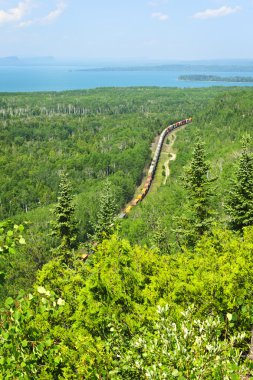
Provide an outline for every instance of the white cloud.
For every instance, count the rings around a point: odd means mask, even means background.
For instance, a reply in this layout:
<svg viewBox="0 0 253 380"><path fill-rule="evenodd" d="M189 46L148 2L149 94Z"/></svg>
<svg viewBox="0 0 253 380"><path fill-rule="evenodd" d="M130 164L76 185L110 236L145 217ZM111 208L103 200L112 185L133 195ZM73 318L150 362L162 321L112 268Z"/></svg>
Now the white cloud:
<svg viewBox="0 0 253 380"><path fill-rule="evenodd" d="M23 27L27 27L34 24L48 24L53 22L54 21L63 13L67 6L66 2L62 1L59 1L55 9L51 11L45 16L42 17L29 20L25 20L21 22L20 22L18 26L22 28Z"/></svg>
<svg viewBox="0 0 253 380"><path fill-rule="evenodd" d="M27 14L31 7L31 3L30 0L26 0L19 2L16 7L8 9L9 10L0 10L0 25L6 23L10 23L19 21Z"/></svg>
<svg viewBox="0 0 253 380"><path fill-rule="evenodd" d="M28 19L28 16L31 12L33 8L39 8L34 0L22 0L15 6L6 10L0 9L0 26L6 24L12 24L19 27L27 27L34 24L48 24L54 21L63 13L67 6L67 2L63 0L57 0L55 9L54 9L44 16L33 18Z"/></svg>
<svg viewBox="0 0 253 380"><path fill-rule="evenodd" d="M47 14L49 15L47 15L41 19L42 23L50 23L57 19L64 11L65 10L67 5L66 4L65 2L59 2L57 5L56 9L55 9Z"/></svg>
<svg viewBox="0 0 253 380"><path fill-rule="evenodd" d="M18 27L26 27L36 23L38 21L34 20L25 20L27 21L23 21L19 23Z"/></svg>
<svg viewBox="0 0 253 380"><path fill-rule="evenodd" d="M168 19L168 15L160 12L155 12L153 13L152 13L151 17L156 19L160 21L166 21Z"/></svg>
<svg viewBox="0 0 253 380"><path fill-rule="evenodd" d="M206 19L220 17L226 16L231 14L239 12L241 9L242 8L238 6L234 7L227 6L223 6L217 9L207 9L204 11L196 13L193 17L197 19Z"/></svg>

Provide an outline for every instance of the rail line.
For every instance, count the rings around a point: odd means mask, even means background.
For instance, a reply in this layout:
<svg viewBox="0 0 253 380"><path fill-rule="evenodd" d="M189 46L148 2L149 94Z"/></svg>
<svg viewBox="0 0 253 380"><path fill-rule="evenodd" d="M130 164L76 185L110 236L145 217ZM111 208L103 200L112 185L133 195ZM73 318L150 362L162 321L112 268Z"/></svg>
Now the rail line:
<svg viewBox="0 0 253 380"><path fill-rule="evenodd" d="M145 198L148 193L149 190L155 175L156 170L159 160L163 144L166 136L174 130L184 125L188 124L192 122L192 118L190 116L190 118L179 121L166 127L161 134L159 138L158 144L156 148L155 153L149 168L147 178L141 191L137 197L131 201L129 205L120 213L119 218L123 218L127 217L129 213L132 209L135 206Z"/></svg>

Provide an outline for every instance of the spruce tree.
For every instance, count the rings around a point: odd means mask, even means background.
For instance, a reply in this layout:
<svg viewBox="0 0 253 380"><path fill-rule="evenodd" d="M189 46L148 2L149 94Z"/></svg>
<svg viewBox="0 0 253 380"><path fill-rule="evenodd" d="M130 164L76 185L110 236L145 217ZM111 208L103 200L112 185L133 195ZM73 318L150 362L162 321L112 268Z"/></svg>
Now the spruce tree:
<svg viewBox="0 0 253 380"><path fill-rule="evenodd" d="M249 136L243 138L242 143L242 153L238 163L236 166L235 174L235 178L231 182L231 189L229 192L226 204L226 206L230 219L229 224L232 230L242 231L243 227L253 225L253 156L249 148L249 144L250 140Z"/></svg>
<svg viewBox="0 0 253 380"><path fill-rule="evenodd" d="M189 167L185 169L185 173L183 177L183 184L187 191L188 195L186 204L184 206L184 210L181 217L179 219L177 235L179 245L183 244L189 247L193 247L201 236L210 229L210 227L213 221L213 212L211 208L211 199L213 192L211 184L215 179L209 179L208 174L210 169L210 165L206 159L206 154L204 144L199 138L194 146L192 159Z"/></svg>
<svg viewBox="0 0 253 380"><path fill-rule="evenodd" d="M61 256L64 256L64 260L68 262L68 257L73 248L75 248L77 243L77 231L76 222L74 216L75 208L73 204L73 199L71 185L65 173L60 173L60 179L58 201L53 212L56 221L52 222L53 236L59 237L60 243L56 250Z"/></svg>
<svg viewBox="0 0 253 380"><path fill-rule="evenodd" d="M93 240L99 242L113 234L116 228L117 212L117 208L115 198L112 189L110 181L106 180L103 186L102 191L99 198L99 207L97 215L96 221L93 226L94 232Z"/></svg>
<svg viewBox="0 0 253 380"><path fill-rule="evenodd" d="M157 216L156 215L156 219L154 223L150 240L150 244L153 246L158 248L160 252L164 253L168 252L169 248L168 237L168 233L166 229L163 225L162 222L161 217Z"/></svg>

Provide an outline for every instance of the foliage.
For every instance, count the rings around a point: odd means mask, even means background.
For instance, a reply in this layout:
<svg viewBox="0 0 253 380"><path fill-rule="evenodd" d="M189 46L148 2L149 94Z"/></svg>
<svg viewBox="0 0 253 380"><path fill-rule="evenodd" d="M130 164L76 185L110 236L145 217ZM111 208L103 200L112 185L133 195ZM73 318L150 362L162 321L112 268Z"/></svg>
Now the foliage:
<svg viewBox="0 0 253 380"><path fill-rule="evenodd" d="M162 225L162 222L160 217L156 215L152 215L154 216L153 225L153 231L151 236L150 243L153 248L156 247L161 252L168 252L169 248L167 233L167 232L166 228Z"/></svg>
<svg viewBox="0 0 253 380"><path fill-rule="evenodd" d="M208 174L210 169L210 164L207 163L203 141L198 140L194 146L193 151L192 159L189 165L185 170L185 173L183 179L184 185L187 190L188 196L188 200L187 205L189 209L184 212L182 209L182 215L180 218L179 224L181 228L177 231L183 238L185 244L191 247L195 245L197 240L206 232L210 229L210 226L213 221L212 212L210 208L210 198L212 195L211 183L213 180L208 178ZM181 241L180 245L182 245Z"/></svg>
<svg viewBox="0 0 253 380"><path fill-rule="evenodd" d="M193 117L193 123L178 132L173 148L177 156L175 161L170 161L170 176L167 180L165 185L161 184L158 190L151 190L145 201L131 212L128 219L123 221L121 236L131 239L131 243L144 244L151 244L153 232L153 223L149 223L155 210L161 221L162 226L166 227L166 233L169 249L165 248L162 252L177 251L179 246L179 241L177 221L182 217L182 212L189 200L189 193L182 186L181 178L184 166L189 166L192 156L193 147L199 137L205 144L205 149L210 167L207 178L217 178L215 186L211 188L212 195L210 199L210 210L215 211L210 215L218 223L225 225L227 221L227 217L224 206L231 183L231 178L233 174L233 164L241 153L241 146L240 141L243 136L251 133L252 125L252 88L219 88L210 89L208 102L206 102L204 89L192 89L192 101L190 113ZM195 102L197 94L202 95L202 103L197 106ZM190 216L190 212L185 212L186 219ZM252 150L252 140L248 149Z"/></svg>
<svg viewBox="0 0 253 380"><path fill-rule="evenodd" d="M28 292L32 291L33 285L36 279L36 274L37 270L42 268L42 266L52 258L52 248L57 244L48 232L49 228L46 226L46 220L43 226L39 222L34 221L33 223L29 223L25 222L25 228L22 232L22 235L25 240L26 244L16 245L16 254L9 255L6 260L6 264L5 280L0 297L0 304L4 303L4 299L9 296L15 298L19 294L20 289L24 289ZM46 219L50 213L49 209L43 211L43 217ZM15 222L18 226L22 222L23 218L17 218Z"/></svg>
<svg viewBox="0 0 253 380"><path fill-rule="evenodd" d="M97 247L96 252L84 265L80 259L76 261L72 268L62 266L60 260L54 260L44 266L39 275L34 293L26 298L22 297L15 301L10 298L6 300L5 309L1 314L2 340L0 351L4 359L2 363L2 374L18 374L20 370L30 378L52 378L62 378L66 379L85 378L101 375L107 370L100 365L107 357L105 343L110 331L109 323L113 321L120 323L126 336L137 329L141 322L139 313L143 314L143 321L147 315L146 295L150 294L149 285L162 263L157 260L156 255L150 256L150 251L137 247L131 247L127 241L119 241L115 236L110 241L105 241ZM19 342L15 347L15 339Z"/></svg>
<svg viewBox="0 0 253 380"><path fill-rule="evenodd" d="M57 253L63 257L63 261L68 264L70 252L72 249L76 247L76 235L77 231L76 222L74 219L74 215L75 209L73 205L73 197L71 193L71 189L69 181L64 173L61 173L61 179L59 187L59 191L58 202L54 209L54 213L56 220L52 224L52 234L58 237L60 241L60 243L56 250Z"/></svg>
<svg viewBox="0 0 253 380"><path fill-rule="evenodd" d="M16 252L16 246L19 244L24 245L25 241L21 233L25 230L23 225L18 225L14 224L10 221L6 221L8 222L1 222L0 225L0 255L3 257L10 254L15 254Z"/></svg>
<svg viewBox="0 0 253 380"><path fill-rule="evenodd" d="M200 316L212 314L218 316L223 320L227 320L227 328L224 334L235 333L241 331L245 331L250 332L253 321L252 317L253 307L252 301L253 261L252 227L248 227L244 232L243 238L233 233L233 232L222 229L216 228L211 231L210 236L205 235L199 242L193 252L187 251L183 254L173 255L170 261L170 281L168 285L168 296L171 302L175 305L182 305L186 307L194 303Z"/></svg>
<svg viewBox="0 0 253 380"><path fill-rule="evenodd" d="M4 282L7 269L10 264L12 260L12 256L16 254L16 250L18 246L26 244L24 237L23 239L22 233L24 229L23 225L18 225L14 224L10 221L6 222L0 222L0 289Z"/></svg>
<svg viewBox="0 0 253 380"><path fill-rule="evenodd" d="M1 191L0 218L10 217L21 212L27 212L32 209L56 202L58 184L57 173L63 169L68 172L74 186L76 194L84 193L89 189L95 187L96 183L110 176L115 184L123 182L123 189L119 184L117 189L118 199L120 204L132 196L136 183L140 180L145 163L149 158L149 145L154 136L161 128L161 119L165 120L163 112L156 114L154 104L150 105L146 112L144 106L149 97L154 97L154 90L150 89L130 90L118 89L104 89L100 90L68 92L56 94L31 94L7 95L3 103L5 105L0 113L1 163L2 170L0 174ZM161 90L162 101L167 101L165 92ZM34 112L34 108L40 108L39 112ZM166 105L161 106L164 110Z"/></svg>
<svg viewBox="0 0 253 380"><path fill-rule="evenodd" d="M181 89L132 88L126 89L104 89L51 94L4 94L0 112L1 161L3 169L0 174L2 218L13 214L16 225L27 219L32 223L23 238L22 226L1 224L1 257L5 282L1 288L5 300L0 316L0 370L2 378L74 379L169 378L237 379L251 370L252 365L245 360L248 351L253 318L253 230L251 226L242 228L241 235L225 229L223 224L224 214L222 207L229 185L232 171L231 160L238 157L240 137L250 130L252 115L252 89L237 88ZM151 187L148 197L134 208L118 232L132 241L142 243L142 247L113 235L115 208L111 193L115 194L115 203L119 209L133 196L135 186L140 183L150 159L150 144L163 125L190 115L194 115L194 123L179 132L174 147L177 151L177 159L171 166L171 175L166 184L153 192ZM56 229L65 246L67 240L70 265L58 255L48 262L54 242L48 235L49 205L56 201L58 182L57 173L61 168L67 171L75 192L75 213L67 183L63 186L58 205L58 216L64 214L69 222L75 216L79 223L78 240L71 222L68 228L68 239ZM185 216L194 222L193 245L178 252L175 231L175 216L180 218L190 195L191 206ZM72 250L72 241L84 241L93 233L92 224L98 237L93 253L87 256L82 249ZM212 170L210 172L201 143L196 150L194 160L190 166L192 147L198 140L198 134L204 142ZM30 289L37 269L40 269L32 293L14 298L21 285ZM188 190L181 187L182 168L187 165L191 168L188 172ZM211 210L217 209L219 218L216 228L211 225ZM210 177L218 176L216 191L210 187ZM101 189L108 179L113 192ZM250 194L251 179L244 186ZM245 150L249 157L247 163L251 162L250 147ZM252 166L244 165L244 174ZM101 193L101 205L96 201ZM17 215L22 209L26 214Z"/></svg>
<svg viewBox="0 0 253 380"><path fill-rule="evenodd" d="M252 227L248 227L242 237L230 231L213 230L211 236L204 236L193 251L163 256L147 249L131 245L115 236L100 243L85 263L76 257L71 268L63 265L60 260L55 259L44 266L39 274L33 295L21 296L15 301L8 297L1 313L1 338L0 353L3 358L1 372L7 379L10 373L29 378L89 379L100 378L104 379L169 378L173 372L175 378L236 379L251 370L252 365L242 358L247 352L253 318L252 287L253 276Z"/></svg>
<svg viewBox="0 0 253 380"><path fill-rule="evenodd" d="M61 313L64 300L55 298L53 294L47 291L43 287L39 287L34 295L29 295L24 298L21 296L15 301L10 297L5 300L5 309L1 311L1 335L0 340L1 352L0 367L1 379L32 379L36 378L43 379L50 379L57 378L59 372L57 369L62 361L61 354L56 341L52 340L52 336L48 323L42 323L42 315L50 321L56 320Z"/></svg>
<svg viewBox="0 0 253 380"><path fill-rule="evenodd" d="M233 181L231 185L231 189L229 192L227 202L227 208L230 218L229 222L230 226L233 230L242 230L246 226L253 225L253 156L249 149L249 137L245 137L243 140L243 150L236 169L236 177Z"/></svg>
<svg viewBox="0 0 253 380"><path fill-rule="evenodd" d="M117 208L114 194L110 183L107 179L103 185L102 191L98 200L99 205L96 220L93 227L94 231L94 235L92 239L97 242L101 242L102 240L111 236L116 229L117 217Z"/></svg>
<svg viewBox="0 0 253 380"><path fill-rule="evenodd" d="M111 333L107 345L109 351L113 353L113 368L110 373L110 379L159 379L163 380L168 379L211 379L221 380L230 379L239 380L243 374L246 374L249 369L246 365L241 365L241 352L235 347L245 338L245 334L237 334L231 337L223 339L221 335L224 328L224 323L219 318L210 316L203 320L195 319L193 310L190 308L181 313L181 318L174 319L169 312L168 304L162 307L157 307L158 319L155 318L138 333L132 336L130 341L126 340L121 334L119 326L117 325L111 327Z"/></svg>

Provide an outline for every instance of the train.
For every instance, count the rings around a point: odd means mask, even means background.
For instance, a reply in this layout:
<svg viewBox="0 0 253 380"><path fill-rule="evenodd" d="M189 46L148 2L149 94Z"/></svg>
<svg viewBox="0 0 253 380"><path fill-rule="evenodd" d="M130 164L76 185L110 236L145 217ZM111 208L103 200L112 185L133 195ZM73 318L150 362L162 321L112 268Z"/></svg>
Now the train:
<svg viewBox="0 0 253 380"><path fill-rule="evenodd" d="M141 191L137 196L137 197L133 199L125 209L120 213L119 218L123 218L127 217L130 212L134 206L135 206L145 198L149 190L153 180L159 160L161 151L164 141L165 137L174 130L184 125L188 124L192 122L192 117L185 119L177 122L166 127L161 134L156 148L155 153L149 168L147 178Z"/></svg>

